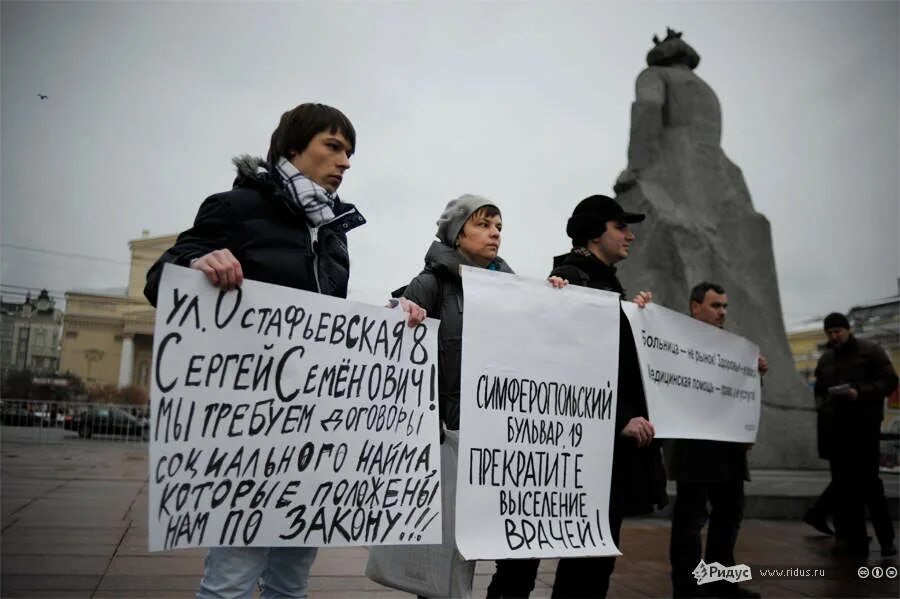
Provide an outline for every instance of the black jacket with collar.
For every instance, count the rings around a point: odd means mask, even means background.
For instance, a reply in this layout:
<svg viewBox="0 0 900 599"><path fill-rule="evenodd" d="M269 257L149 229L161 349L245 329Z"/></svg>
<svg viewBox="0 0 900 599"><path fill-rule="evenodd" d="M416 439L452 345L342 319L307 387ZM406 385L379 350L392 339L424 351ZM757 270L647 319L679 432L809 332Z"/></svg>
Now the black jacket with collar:
<svg viewBox="0 0 900 599"><path fill-rule="evenodd" d="M872 342L851 336L838 348L829 343L819 360L816 369L815 395L818 411L818 448L820 457L828 459L835 457L836 444L878 435L883 416L884 399L897 389L898 378L884 349ZM857 391L857 399L829 395L828 388L848 384Z"/></svg>
<svg viewBox="0 0 900 599"><path fill-rule="evenodd" d="M667 504L665 471L663 466L659 442L655 440L645 447L638 448L634 439L618 434L615 441L611 482L610 511L615 510L622 516L646 514ZM629 321L620 307L619 348L619 361L616 410L616 430L621 431L632 418L640 416L646 418L648 414L635 343ZM616 267L607 265L580 248L554 258L554 267L550 275L567 279L569 283L624 295L624 289L616 275Z"/></svg>
<svg viewBox="0 0 900 599"><path fill-rule="evenodd" d="M406 298L425 308L429 315L441 319L438 335L439 403L441 420L449 430L459 430L459 408L461 365L461 339L463 323L463 292L460 271L460 265L476 266L467 261L458 251L436 240L426 253L424 270L399 292ZM498 256L494 261L497 271L509 273L514 271Z"/></svg>
<svg viewBox="0 0 900 599"><path fill-rule="evenodd" d="M846 384L857 390L857 399L844 402L879 423L883 418L883 400L897 388L898 378L884 349L871 341L858 339L852 333L841 347L835 347L829 343L826 350L820 358L816 368L815 397L827 401L829 387Z"/></svg>
<svg viewBox="0 0 900 599"><path fill-rule="evenodd" d="M245 156L234 160L238 173L232 190L210 196L202 203L192 227L179 235L174 246L164 253L148 272L144 294L155 307L162 267L166 262L188 267L192 260L217 249L228 249L240 263L245 278L340 297L347 297L349 262L346 232L365 223L364 217L351 205L336 200L334 208L335 219L317 228L311 226L303 214L297 214L288 202L287 193L277 175L270 174L266 163L259 159ZM261 165L267 172L256 172Z"/></svg>

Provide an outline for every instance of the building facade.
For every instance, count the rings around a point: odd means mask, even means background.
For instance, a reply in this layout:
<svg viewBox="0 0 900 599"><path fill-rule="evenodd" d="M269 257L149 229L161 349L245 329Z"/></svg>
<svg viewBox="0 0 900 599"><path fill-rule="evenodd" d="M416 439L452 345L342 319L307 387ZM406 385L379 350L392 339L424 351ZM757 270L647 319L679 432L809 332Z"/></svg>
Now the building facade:
<svg viewBox="0 0 900 599"><path fill-rule="evenodd" d="M888 353L896 370L900 364L900 295L891 297L851 308L847 315L855 335L859 338L868 340L878 344Z"/></svg>
<svg viewBox="0 0 900 599"><path fill-rule="evenodd" d="M853 307L846 314L851 325L853 334L858 338L868 340L878 344L887 352L896 370L900 370L900 294ZM822 325L823 316L807 326L798 328L788 333L787 337L795 363L796 369L808 384L813 385L815 381L815 369L819 359L826 347L827 341Z"/></svg>
<svg viewBox="0 0 900 599"><path fill-rule="evenodd" d="M155 311L142 295L146 273L159 256L175 242L175 235L152 237L146 236L130 242L131 260L128 287L118 289L83 291L70 291L66 293L67 306L63 328L61 370L77 374L88 384L107 384L122 387L135 385L149 390L152 358L152 340Z"/></svg>
<svg viewBox="0 0 900 599"><path fill-rule="evenodd" d="M827 340L820 323L813 327L806 327L789 332L787 336L797 372L803 377L804 382L812 388L815 381L815 369L819 358L824 351Z"/></svg>
<svg viewBox="0 0 900 599"><path fill-rule="evenodd" d="M0 307L0 370L5 373L12 369L19 370L29 370L35 374L45 375L56 373L59 367L60 357L60 341L63 318L62 312L56 308L55 303L46 290L42 290L36 299L28 297L21 303L1 302Z"/></svg>

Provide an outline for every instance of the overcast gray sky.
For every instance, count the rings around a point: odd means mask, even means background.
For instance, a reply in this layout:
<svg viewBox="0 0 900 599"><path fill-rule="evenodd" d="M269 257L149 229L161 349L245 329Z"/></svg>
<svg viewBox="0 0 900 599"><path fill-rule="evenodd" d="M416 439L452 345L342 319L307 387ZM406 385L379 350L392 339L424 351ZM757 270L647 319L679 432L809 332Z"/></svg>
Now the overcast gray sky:
<svg viewBox="0 0 900 599"><path fill-rule="evenodd" d="M351 233L351 298L375 302L417 274L443 204L463 192L484 194L502 207L505 227L501 253L519 273L542 278L549 270L551 256L567 250L564 224L575 202L591 193L607 193L626 162L631 101L653 35L673 26L702 54L697 73L714 88L723 106L723 150L742 169L756 208L771 221L782 302L788 324L897 293L900 209L900 4L893 2L596 2L98 3L1 2L2 13L2 182L0 272L5 298L13 285L55 290L125 286L127 265L72 256L93 256L126 263L129 242L147 229L155 236L187 229L203 197L230 187L234 175L229 158L242 152L263 155L281 112L307 100L339 106L358 128L357 152L339 193L365 213L370 223ZM13 245L60 252L68 256L22 250Z"/></svg>

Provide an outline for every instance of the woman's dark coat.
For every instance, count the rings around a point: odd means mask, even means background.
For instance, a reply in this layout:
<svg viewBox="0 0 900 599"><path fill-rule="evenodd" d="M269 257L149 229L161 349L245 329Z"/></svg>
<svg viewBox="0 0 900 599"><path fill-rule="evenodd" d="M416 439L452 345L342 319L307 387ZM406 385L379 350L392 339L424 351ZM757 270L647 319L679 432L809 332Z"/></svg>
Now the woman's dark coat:
<svg viewBox="0 0 900 599"><path fill-rule="evenodd" d="M427 313L441 321L438 334L439 402L441 420L449 430L459 430L460 367L461 363L461 340L463 320L463 295L460 265L476 266L467 261L459 252L436 240L425 255L425 269L412 280L402 292L403 296L426 309ZM497 271L510 273L514 272L499 256L494 262Z"/></svg>

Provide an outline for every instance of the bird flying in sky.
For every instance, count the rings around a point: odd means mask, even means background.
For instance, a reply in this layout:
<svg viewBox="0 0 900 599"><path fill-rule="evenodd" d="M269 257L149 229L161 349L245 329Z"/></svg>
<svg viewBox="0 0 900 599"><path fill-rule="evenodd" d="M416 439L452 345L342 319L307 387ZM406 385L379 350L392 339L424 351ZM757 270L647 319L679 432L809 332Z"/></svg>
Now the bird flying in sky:
<svg viewBox="0 0 900 599"><path fill-rule="evenodd" d="M48 99L48 95L41 94L39 93L38 95L41 100L45 100Z"/></svg>

